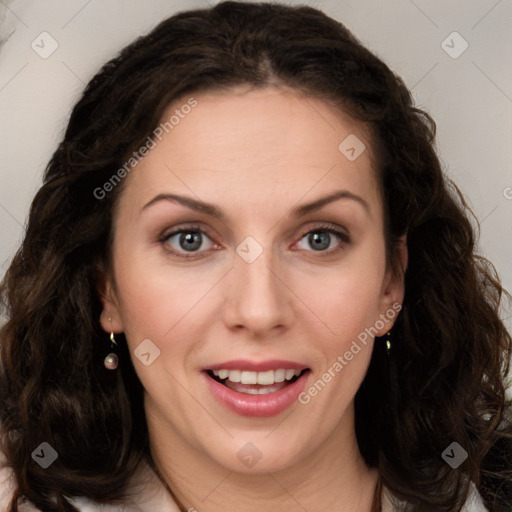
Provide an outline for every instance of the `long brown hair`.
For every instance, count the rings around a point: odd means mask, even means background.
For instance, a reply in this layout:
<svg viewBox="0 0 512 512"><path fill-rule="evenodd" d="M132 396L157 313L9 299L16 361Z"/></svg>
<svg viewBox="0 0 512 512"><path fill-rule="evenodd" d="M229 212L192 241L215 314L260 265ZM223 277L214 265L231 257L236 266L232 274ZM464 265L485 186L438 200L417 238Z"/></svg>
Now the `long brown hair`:
<svg viewBox="0 0 512 512"><path fill-rule="evenodd" d="M43 184L32 203L24 239L1 284L0 293L7 320L1 331L0 416L3 449L19 483L10 511L17 511L17 499L28 499L44 511L76 511L65 497L82 496L106 503L124 497L129 479L148 454L148 436L140 386L123 339L119 338L120 368L112 374L102 366L110 346L99 324L101 306L96 285L98 268L109 265L112 239L112 215L124 183L98 198L98 192L153 133L166 106L179 97L248 83L256 87L282 84L330 102L369 127L385 208L387 249L392 261L398 237L407 233L409 259L403 308L392 331L392 350L388 357L382 344L376 343L366 378L356 396L356 432L360 451L369 466L378 468L384 484L398 497L409 502L411 511L457 511L466 499L470 480L476 484L490 512L507 512L512 506L512 441L511 406L505 396L512 341L498 314L503 291L493 266L475 253L476 240L470 211L455 186L444 176L434 149L435 123L428 114L416 108L403 81L362 45L342 24L311 7L225 1L212 8L177 13L124 49L95 75L72 111L65 135L46 168ZM58 459L45 470L33 461L30 455L41 442L47 442L58 452ZM454 470L440 456L455 441L469 454L467 460Z"/></svg>

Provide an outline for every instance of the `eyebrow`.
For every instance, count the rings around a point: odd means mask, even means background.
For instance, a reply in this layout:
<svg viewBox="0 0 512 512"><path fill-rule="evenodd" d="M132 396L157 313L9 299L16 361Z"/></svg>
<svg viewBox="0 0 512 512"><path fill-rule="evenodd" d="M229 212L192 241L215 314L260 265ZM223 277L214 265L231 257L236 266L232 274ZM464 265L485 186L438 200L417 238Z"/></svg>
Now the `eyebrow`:
<svg viewBox="0 0 512 512"><path fill-rule="evenodd" d="M194 199L186 196L165 193L156 196L142 207L142 211L153 205L162 201L175 202L180 204L193 210L213 217L221 221L226 221L226 216L222 210L213 204ZM294 208L289 214L293 217L301 217L318 210L327 205L337 200L344 199L353 200L362 206L369 215L370 209L368 203L361 197L347 190L338 190L326 196Z"/></svg>

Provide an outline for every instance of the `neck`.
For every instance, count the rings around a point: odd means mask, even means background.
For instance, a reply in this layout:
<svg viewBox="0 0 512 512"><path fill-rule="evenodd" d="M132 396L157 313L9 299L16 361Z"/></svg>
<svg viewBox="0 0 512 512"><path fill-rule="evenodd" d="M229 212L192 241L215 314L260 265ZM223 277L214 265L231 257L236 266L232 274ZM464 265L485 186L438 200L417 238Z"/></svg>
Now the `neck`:
<svg viewBox="0 0 512 512"><path fill-rule="evenodd" d="M239 473L219 464L182 438L172 426L155 416L148 409L147 414L152 458L157 472L184 511L195 510L202 512L233 512L241 510L248 512L260 512L264 510L296 509L314 511L332 510L338 512L373 512L375 506L374 499L379 488L379 476L377 470L368 468L359 452L355 435L353 406L347 409L337 429L313 451L282 469L274 471Z"/></svg>

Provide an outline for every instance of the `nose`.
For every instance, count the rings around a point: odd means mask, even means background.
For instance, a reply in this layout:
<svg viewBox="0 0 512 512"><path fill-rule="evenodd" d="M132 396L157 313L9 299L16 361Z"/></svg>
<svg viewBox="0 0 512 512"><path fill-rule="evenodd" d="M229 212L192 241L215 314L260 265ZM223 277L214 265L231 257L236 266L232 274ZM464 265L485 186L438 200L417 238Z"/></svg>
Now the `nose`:
<svg viewBox="0 0 512 512"><path fill-rule="evenodd" d="M235 253L234 265L228 276L225 309L225 322L230 329L245 329L254 338L267 338L282 330L291 324L293 314L291 302L293 295L286 285L286 276L282 266L277 265L273 256L271 249L266 249L253 261L244 258Z"/></svg>

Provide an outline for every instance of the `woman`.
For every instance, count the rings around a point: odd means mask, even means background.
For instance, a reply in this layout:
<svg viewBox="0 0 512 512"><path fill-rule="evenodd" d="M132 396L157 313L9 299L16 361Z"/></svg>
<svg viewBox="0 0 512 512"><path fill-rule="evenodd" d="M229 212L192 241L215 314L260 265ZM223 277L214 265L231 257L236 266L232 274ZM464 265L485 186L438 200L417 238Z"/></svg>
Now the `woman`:
<svg viewBox="0 0 512 512"><path fill-rule="evenodd" d="M313 8L223 1L214 8L178 13L126 48L92 79L72 113L64 139L51 159L31 209L26 235L0 289L9 318L1 332L0 405L5 461L3 491L6 510L23 510L23 500L44 511L99 510L102 503L114 510L172 511L291 510L380 511L507 511L512 507L510 405L504 397L512 341L497 313L502 289L491 264L474 254L474 237L465 203L455 187L444 178L433 147L435 122L414 106L405 85L340 24Z"/></svg>

